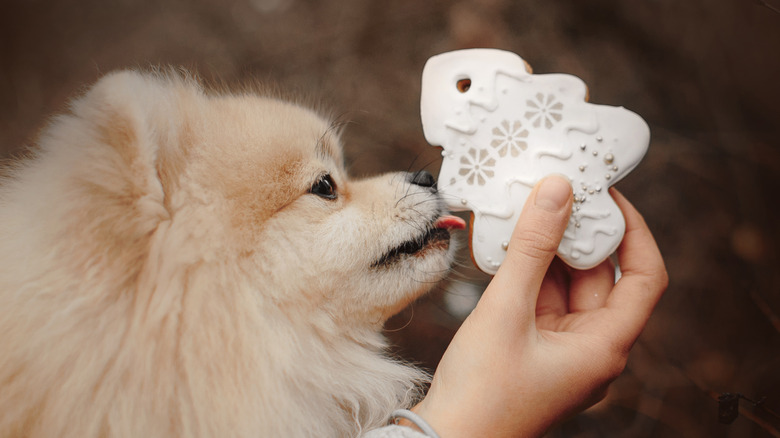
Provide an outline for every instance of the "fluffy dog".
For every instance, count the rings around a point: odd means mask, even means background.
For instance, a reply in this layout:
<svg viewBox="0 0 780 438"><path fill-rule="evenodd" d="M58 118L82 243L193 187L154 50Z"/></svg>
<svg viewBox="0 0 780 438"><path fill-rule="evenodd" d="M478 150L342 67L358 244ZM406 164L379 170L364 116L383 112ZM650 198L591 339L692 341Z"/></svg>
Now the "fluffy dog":
<svg viewBox="0 0 780 438"><path fill-rule="evenodd" d="M344 170L337 130L326 120L299 105L246 92L221 94L205 91L196 80L173 74L121 72L104 77L42 131L32 156L7 168L0 193L0 436L58 437L257 436L270 437L351 436L384 423L392 409L409 405L417 396L423 372L388 357L380 330L386 319L422 294L445 275L453 258L448 229L463 227L462 221L446 214L430 173L396 173L358 181L350 180Z"/></svg>

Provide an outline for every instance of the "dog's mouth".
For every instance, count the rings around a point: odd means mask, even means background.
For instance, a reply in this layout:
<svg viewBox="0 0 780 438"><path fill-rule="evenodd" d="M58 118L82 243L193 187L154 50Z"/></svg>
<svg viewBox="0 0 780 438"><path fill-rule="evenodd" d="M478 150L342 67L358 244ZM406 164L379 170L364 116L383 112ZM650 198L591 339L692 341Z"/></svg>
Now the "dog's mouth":
<svg viewBox="0 0 780 438"><path fill-rule="evenodd" d="M465 229L466 225L465 221L457 216L445 215L440 217L428 226L425 232L395 247L386 253L378 260L372 264L372 268L377 268L393 264L404 258L411 256L421 256L433 249L445 249L449 248L450 234L451 230Z"/></svg>

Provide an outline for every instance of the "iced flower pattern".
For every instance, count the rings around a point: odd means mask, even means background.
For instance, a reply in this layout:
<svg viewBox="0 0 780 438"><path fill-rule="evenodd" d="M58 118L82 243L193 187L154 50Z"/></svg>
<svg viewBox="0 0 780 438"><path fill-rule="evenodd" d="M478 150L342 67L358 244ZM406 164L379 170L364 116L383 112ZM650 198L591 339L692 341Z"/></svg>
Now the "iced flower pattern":
<svg viewBox="0 0 780 438"><path fill-rule="evenodd" d="M476 181L479 186L486 184L486 178L492 178L494 175L494 171L490 169L496 165L496 159L489 157L488 151L484 149L477 150L471 147L467 154L462 155L460 161L461 167L458 174L465 176L468 184L473 185Z"/></svg>
<svg viewBox="0 0 780 438"><path fill-rule="evenodd" d="M538 128L543 123L548 130L554 125L554 123L561 120L562 116L561 112L563 108L562 102L557 102L553 93L546 96L542 93L537 93L534 100L527 100L527 104L529 109L525 114L525 118L533 122L533 126Z"/></svg>
<svg viewBox="0 0 780 438"><path fill-rule="evenodd" d="M494 138L491 143L491 146L497 149L500 157L504 157L509 151L513 157L518 156L521 150L527 149L527 144L524 140L529 134L527 130L523 129L521 121L514 121L511 125L507 119L501 122L500 126L494 127L492 131Z"/></svg>

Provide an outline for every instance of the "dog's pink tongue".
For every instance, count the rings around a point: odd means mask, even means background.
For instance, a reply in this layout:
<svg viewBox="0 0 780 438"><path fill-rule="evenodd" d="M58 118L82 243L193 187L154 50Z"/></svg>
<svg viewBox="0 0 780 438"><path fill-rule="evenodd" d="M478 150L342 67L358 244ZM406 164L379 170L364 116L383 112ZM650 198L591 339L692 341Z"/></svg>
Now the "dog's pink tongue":
<svg viewBox="0 0 780 438"><path fill-rule="evenodd" d="M446 215L439 218L435 223L435 228L441 228L450 230L454 229L458 229L458 230L466 228L466 222L462 219L458 217L450 215Z"/></svg>

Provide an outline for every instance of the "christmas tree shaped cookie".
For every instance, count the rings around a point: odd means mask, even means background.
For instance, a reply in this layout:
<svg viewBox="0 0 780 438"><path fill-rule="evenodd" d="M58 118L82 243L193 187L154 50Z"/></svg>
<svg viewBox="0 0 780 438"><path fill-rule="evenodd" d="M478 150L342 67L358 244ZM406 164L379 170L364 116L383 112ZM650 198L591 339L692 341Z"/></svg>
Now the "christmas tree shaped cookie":
<svg viewBox="0 0 780 438"><path fill-rule="evenodd" d="M607 189L633 169L646 153L650 136L648 126L640 116L624 108L587 103L587 87L578 77L564 74L534 75L520 57L514 53L492 49L472 49L446 53L430 58L424 68L422 80L421 113L426 140L433 145L442 147L443 160L437 185L452 210L473 212L471 246L474 261L483 272L494 274L504 259L510 236L525 202L535 184L549 174L565 175L573 185L574 201L571 217L557 254L573 268L586 269L596 266L616 250L624 235L625 225L623 216Z"/></svg>

